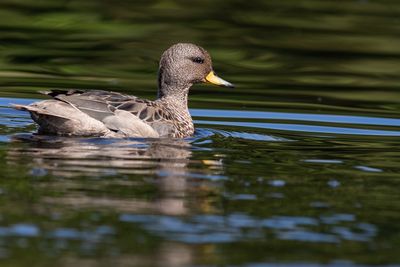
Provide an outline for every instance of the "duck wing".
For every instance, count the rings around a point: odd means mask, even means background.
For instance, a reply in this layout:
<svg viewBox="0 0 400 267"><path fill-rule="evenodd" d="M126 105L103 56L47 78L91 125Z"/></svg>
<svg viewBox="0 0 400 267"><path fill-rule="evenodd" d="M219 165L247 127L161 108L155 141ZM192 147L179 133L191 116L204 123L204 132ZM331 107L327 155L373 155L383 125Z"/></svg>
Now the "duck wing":
<svg viewBox="0 0 400 267"><path fill-rule="evenodd" d="M127 111L121 110L116 110L114 115L109 116L105 117L102 121L107 128L115 132L127 137L136 137L157 138L161 136L149 125L140 120L140 119L131 113Z"/></svg>
<svg viewBox="0 0 400 267"><path fill-rule="evenodd" d="M110 92L98 90L87 91L73 90L53 90L51 91L41 92L52 97L57 100L67 103L85 113L91 117L97 120L102 121L105 117L114 115L115 108L112 103L115 102L122 103L129 100L133 100L137 97L128 96L124 95L114 92Z"/></svg>
<svg viewBox="0 0 400 267"><path fill-rule="evenodd" d="M54 98L67 103L75 107L89 116L106 124L107 127L116 128L130 128L132 132L132 123L137 127L143 123L142 127L144 132L150 131L148 127L152 128L161 136L168 136L174 131L174 127L171 114L156 102L142 99L132 96L119 93L100 90L81 91L79 90L54 90L47 92L42 92ZM130 116L125 113L129 113L135 116Z"/></svg>

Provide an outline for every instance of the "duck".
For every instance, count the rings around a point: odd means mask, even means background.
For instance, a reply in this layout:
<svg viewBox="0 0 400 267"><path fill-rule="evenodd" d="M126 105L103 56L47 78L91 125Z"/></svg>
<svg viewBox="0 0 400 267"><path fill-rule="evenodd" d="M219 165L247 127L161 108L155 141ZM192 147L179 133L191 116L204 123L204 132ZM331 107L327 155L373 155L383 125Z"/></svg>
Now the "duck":
<svg viewBox="0 0 400 267"><path fill-rule="evenodd" d="M217 76L213 69L211 57L205 49L195 44L189 43L177 43L168 48L162 55L159 62L158 77L158 91L156 100L142 99L138 97L117 92L101 90L57 89L39 92L52 98L27 105L13 104L14 108L29 112L33 121L39 125L38 134L68 136L115 137L164 138L185 138L193 135L195 128L188 107L188 96L190 88L196 83L209 83L220 86L233 88L233 84Z"/></svg>

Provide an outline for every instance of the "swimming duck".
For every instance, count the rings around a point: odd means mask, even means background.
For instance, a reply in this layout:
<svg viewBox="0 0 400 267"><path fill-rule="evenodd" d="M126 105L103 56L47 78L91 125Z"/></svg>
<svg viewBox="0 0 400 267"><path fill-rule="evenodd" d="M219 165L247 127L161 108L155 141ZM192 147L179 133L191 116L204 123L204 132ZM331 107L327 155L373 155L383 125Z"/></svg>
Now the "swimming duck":
<svg viewBox="0 0 400 267"><path fill-rule="evenodd" d="M191 43L179 43L172 46L163 53L159 64L158 81L158 94L157 99L153 101L115 92L96 90L83 91L79 90L55 90L40 92L52 97L52 99L33 103L29 105L12 105L17 109L30 112L32 118L39 126L38 133L43 134L51 134L69 136L127 137L144 137L155 138L162 137L183 138L193 135L194 127L192 119L188 109L188 93L192 85L201 82L208 82L220 86L233 87L232 84L218 77L213 70L211 58L207 51L201 47Z"/></svg>

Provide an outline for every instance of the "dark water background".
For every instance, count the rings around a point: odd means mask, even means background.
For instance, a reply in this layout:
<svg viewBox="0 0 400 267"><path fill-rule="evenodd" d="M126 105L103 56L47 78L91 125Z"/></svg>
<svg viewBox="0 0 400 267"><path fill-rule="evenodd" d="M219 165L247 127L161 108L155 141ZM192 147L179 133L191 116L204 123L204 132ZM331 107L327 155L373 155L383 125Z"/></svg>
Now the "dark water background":
<svg viewBox="0 0 400 267"><path fill-rule="evenodd" d="M121 1L1 0L0 5L0 266L263 266L338 266L395 265L400 263L400 2L393 0L370 1L366 0L218 1ZM173 43L183 41L200 44L210 52L218 75L238 85L234 90L201 85L192 88L190 105L197 129L195 136L184 140L163 140L80 138L59 138L33 135L35 128L27 114L9 108L9 103L29 103L41 96L35 91L51 88L93 88L119 91L154 99L158 60L163 50Z"/></svg>

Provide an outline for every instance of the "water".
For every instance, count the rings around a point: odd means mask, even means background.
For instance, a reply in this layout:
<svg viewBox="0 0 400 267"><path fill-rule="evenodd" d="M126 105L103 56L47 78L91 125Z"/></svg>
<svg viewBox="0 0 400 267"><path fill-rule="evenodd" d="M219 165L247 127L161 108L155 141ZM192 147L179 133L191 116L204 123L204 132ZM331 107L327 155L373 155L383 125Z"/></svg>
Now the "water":
<svg viewBox="0 0 400 267"><path fill-rule="evenodd" d="M190 5L185 1L29 1L5 0L0 3L0 216L0 260L2 266L272 266L395 266L399 263L400 221L400 89L400 38L400 3L396 1L324 1L320 0L284 1L192 1ZM28 114L9 108L10 103L30 103L42 97L36 91L53 88L91 88L115 90L154 99L158 58L165 48L177 41L190 41L204 46L213 56L215 69L220 76L238 86L234 89L198 85L191 90L190 106L196 127L195 136L183 140L68 138L34 135L36 128Z"/></svg>

